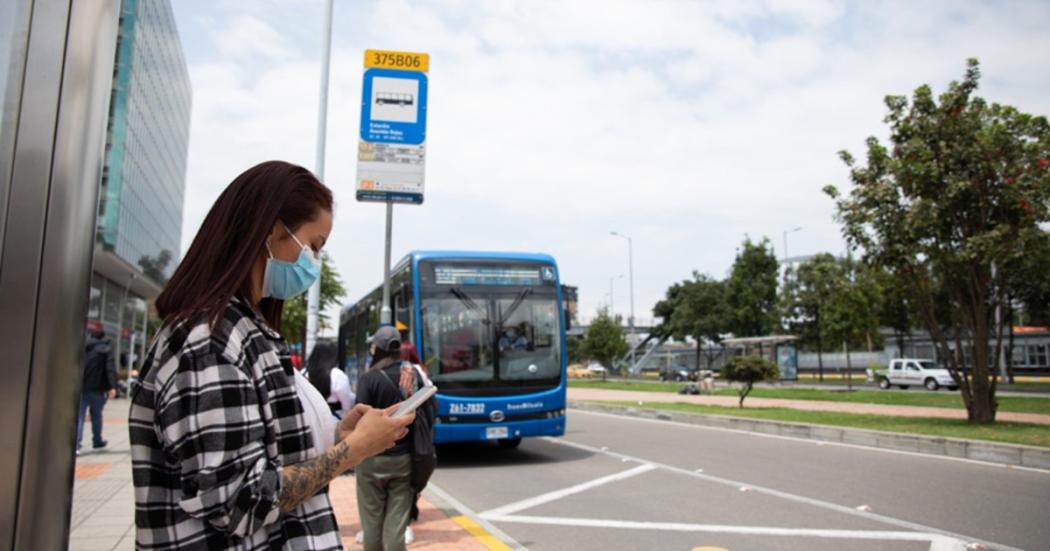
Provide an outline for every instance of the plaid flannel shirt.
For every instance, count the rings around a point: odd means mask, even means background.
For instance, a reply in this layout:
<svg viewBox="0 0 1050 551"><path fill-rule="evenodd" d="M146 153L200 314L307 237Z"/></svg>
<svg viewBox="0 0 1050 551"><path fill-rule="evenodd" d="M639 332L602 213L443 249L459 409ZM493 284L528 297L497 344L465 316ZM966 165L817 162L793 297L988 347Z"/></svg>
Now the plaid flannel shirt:
<svg viewBox="0 0 1050 551"><path fill-rule="evenodd" d="M131 397L129 424L136 505L136 548L141 549L343 549L327 492L318 493L289 513L281 513L277 500L282 485L282 467L305 461L314 443L294 386L294 377L286 343L261 320L253 310L235 298L213 331L207 323L183 324L161 330L144 363L147 368Z"/></svg>

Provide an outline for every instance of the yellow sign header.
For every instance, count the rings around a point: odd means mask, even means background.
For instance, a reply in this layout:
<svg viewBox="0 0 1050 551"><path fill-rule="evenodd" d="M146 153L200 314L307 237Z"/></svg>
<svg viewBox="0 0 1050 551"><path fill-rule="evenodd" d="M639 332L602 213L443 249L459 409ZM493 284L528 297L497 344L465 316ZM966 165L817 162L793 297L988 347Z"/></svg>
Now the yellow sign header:
<svg viewBox="0 0 1050 551"><path fill-rule="evenodd" d="M429 64L429 55L425 53L419 53L377 50L370 49L365 51L365 55L364 64L365 68L380 68L411 71L416 71L427 72Z"/></svg>

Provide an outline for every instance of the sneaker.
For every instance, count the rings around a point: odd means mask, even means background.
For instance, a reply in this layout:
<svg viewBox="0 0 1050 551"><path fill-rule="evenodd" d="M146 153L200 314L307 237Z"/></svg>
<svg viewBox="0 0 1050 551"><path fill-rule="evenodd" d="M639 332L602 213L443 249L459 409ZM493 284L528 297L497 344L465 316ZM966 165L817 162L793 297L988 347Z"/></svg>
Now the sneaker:
<svg viewBox="0 0 1050 551"><path fill-rule="evenodd" d="M108 445L108 441L104 440L98 445L93 445L93 449L95 450L99 450L104 449Z"/></svg>
<svg viewBox="0 0 1050 551"><path fill-rule="evenodd" d="M408 545L413 543L414 541L414 535L413 531L410 526L406 528L405 537L405 544Z"/></svg>
<svg viewBox="0 0 1050 551"><path fill-rule="evenodd" d="M365 543L364 542L364 532L362 531L358 531L356 535L356 543L361 544Z"/></svg>

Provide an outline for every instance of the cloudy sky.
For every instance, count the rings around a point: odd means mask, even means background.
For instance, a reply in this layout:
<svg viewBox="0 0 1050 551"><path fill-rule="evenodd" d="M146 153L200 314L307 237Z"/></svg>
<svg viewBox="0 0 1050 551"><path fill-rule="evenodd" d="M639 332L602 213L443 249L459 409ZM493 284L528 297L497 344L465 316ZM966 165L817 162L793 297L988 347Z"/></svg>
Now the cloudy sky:
<svg viewBox="0 0 1050 551"><path fill-rule="evenodd" d="M909 93L924 82L939 91L963 74L966 57L979 57L984 75L980 95L1036 114L1050 114L1050 4L1046 2L630 1L607 0L335 0L325 182L336 191L336 224L328 247L353 301L378 284L382 275L383 206L354 200L363 50L369 48L426 52L431 55L425 205L395 207L393 253L396 259L413 249L469 249L549 252L559 261L563 282L580 286L580 312L586 316L608 300L610 278L627 273L627 243L608 234L611 229L633 237L636 316L644 320L670 284L697 270L724 278L744 237L771 238L778 256L783 256L782 231L802 226L788 237L790 256L844 249L830 202L820 191L825 184L846 185L847 172L835 153L844 148L860 154L866 136L883 136L884 95ZM217 194L240 172L261 160L283 159L314 168L324 0L172 0L193 83L193 110L183 237L184 251ZM627 278L615 282L615 309L623 314L629 306Z"/></svg>

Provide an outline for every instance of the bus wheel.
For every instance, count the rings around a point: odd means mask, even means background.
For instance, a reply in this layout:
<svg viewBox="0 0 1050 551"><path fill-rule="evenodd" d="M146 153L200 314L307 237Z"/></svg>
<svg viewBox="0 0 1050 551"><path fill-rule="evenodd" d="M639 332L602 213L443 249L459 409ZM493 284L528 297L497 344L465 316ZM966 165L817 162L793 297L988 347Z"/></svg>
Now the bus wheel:
<svg viewBox="0 0 1050 551"><path fill-rule="evenodd" d="M501 439L497 441L500 448L505 449L514 449L518 447L522 440L521 436L516 438Z"/></svg>

